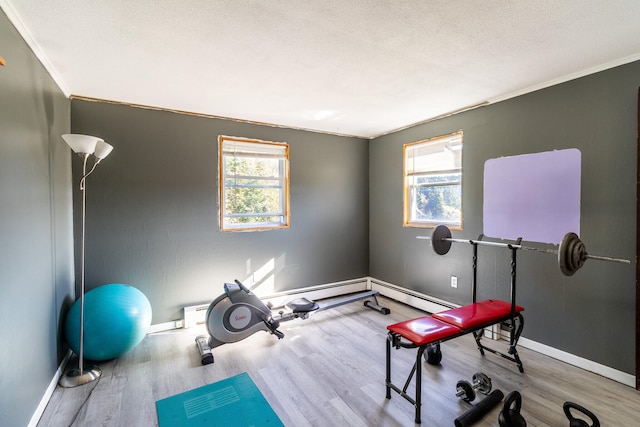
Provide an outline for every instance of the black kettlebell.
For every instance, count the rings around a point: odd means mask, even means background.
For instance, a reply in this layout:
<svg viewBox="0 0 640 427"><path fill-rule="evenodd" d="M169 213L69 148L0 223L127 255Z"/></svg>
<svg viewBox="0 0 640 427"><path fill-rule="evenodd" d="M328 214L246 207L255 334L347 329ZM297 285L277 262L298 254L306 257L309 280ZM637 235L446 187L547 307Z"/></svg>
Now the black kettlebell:
<svg viewBox="0 0 640 427"><path fill-rule="evenodd" d="M525 420L520 413L522 401L522 397L518 391L513 391L505 399L503 408L499 415L499 423L500 427L525 427L527 424ZM514 404L516 405L512 410L511 406Z"/></svg>
<svg viewBox="0 0 640 427"><path fill-rule="evenodd" d="M426 351L426 356L424 356L428 364L433 365L439 365L442 359L442 353L439 344L435 344L429 346Z"/></svg>
<svg viewBox="0 0 640 427"><path fill-rule="evenodd" d="M600 423L597 417L593 413L581 406L575 403L571 402L565 402L563 405L563 409L565 414L570 422L570 427L600 427ZM580 412L590 418L592 424L589 424L585 421L581 419L575 418L571 413L571 409L574 409Z"/></svg>

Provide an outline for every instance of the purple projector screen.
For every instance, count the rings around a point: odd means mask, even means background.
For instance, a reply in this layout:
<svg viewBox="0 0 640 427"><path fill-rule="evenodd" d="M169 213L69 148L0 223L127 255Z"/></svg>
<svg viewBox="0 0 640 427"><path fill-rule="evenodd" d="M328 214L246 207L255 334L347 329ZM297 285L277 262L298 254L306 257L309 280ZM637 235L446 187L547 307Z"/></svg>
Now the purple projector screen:
<svg viewBox="0 0 640 427"><path fill-rule="evenodd" d="M484 172L483 233L489 237L512 240L522 237L524 241L559 244L566 232L573 232L580 235L581 154L577 148L491 159L485 162Z"/></svg>

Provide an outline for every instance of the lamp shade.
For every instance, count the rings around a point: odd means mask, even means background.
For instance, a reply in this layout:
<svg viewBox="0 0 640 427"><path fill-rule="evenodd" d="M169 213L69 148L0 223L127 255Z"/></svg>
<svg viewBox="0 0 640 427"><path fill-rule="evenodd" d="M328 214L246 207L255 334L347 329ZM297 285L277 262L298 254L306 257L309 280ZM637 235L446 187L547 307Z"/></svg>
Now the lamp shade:
<svg viewBox="0 0 640 427"><path fill-rule="evenodd" d="M96 148L98 141L105 142L101 139L93 136L78 134L65 134L61 136L65 141L75 153L93 154Z"/></svg>
<svg viewBox="0 0 640 427"><path fill-rule="evenodd" d="M113 149L113 148L114 147L107 143L102 140L98 140L97 144L96 145L94 154L96 158L101 160L108 156Z"/></svg>

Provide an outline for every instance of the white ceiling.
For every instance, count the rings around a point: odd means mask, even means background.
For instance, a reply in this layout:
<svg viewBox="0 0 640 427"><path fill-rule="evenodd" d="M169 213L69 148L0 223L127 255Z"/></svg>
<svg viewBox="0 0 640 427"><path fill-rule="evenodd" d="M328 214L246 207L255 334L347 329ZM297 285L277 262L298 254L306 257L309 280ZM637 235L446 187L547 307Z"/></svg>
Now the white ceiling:
<svg viewBox="0 0 640 427"><path fill-rule="evenodd" d="M640 0L194 0L0 0L0 5L66 94L367 138L373 137L479 104L495 102L553 84L640 59ZM12 59L1 52L10 67Z"/></svg>

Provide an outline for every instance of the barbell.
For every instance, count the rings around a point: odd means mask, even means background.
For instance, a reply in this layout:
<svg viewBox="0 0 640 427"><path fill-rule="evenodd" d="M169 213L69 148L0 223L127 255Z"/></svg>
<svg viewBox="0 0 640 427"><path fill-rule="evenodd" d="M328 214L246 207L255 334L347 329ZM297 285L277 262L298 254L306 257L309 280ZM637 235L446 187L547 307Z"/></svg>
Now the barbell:
<svg viewBox="0 0 640 427"><path fill-rule="evenodd" d="M434 252L439 255L444 255L448 253L451 247L452 243L468 243L474 245L490 246L539 252L553 254L557 255L559 268L562 273L567 276L571 276L582 267L587 259L594 259L627 264L631 264L630 260L588 254L585 246L576 233L570 232L563 237L557 250L551 249L543 249L525 246L518 243L507 243L479 240L459 239L453 238L450 229L445 225L438 225L433 231L431 237L418 236L419 239L430 239Z"/></svg>

